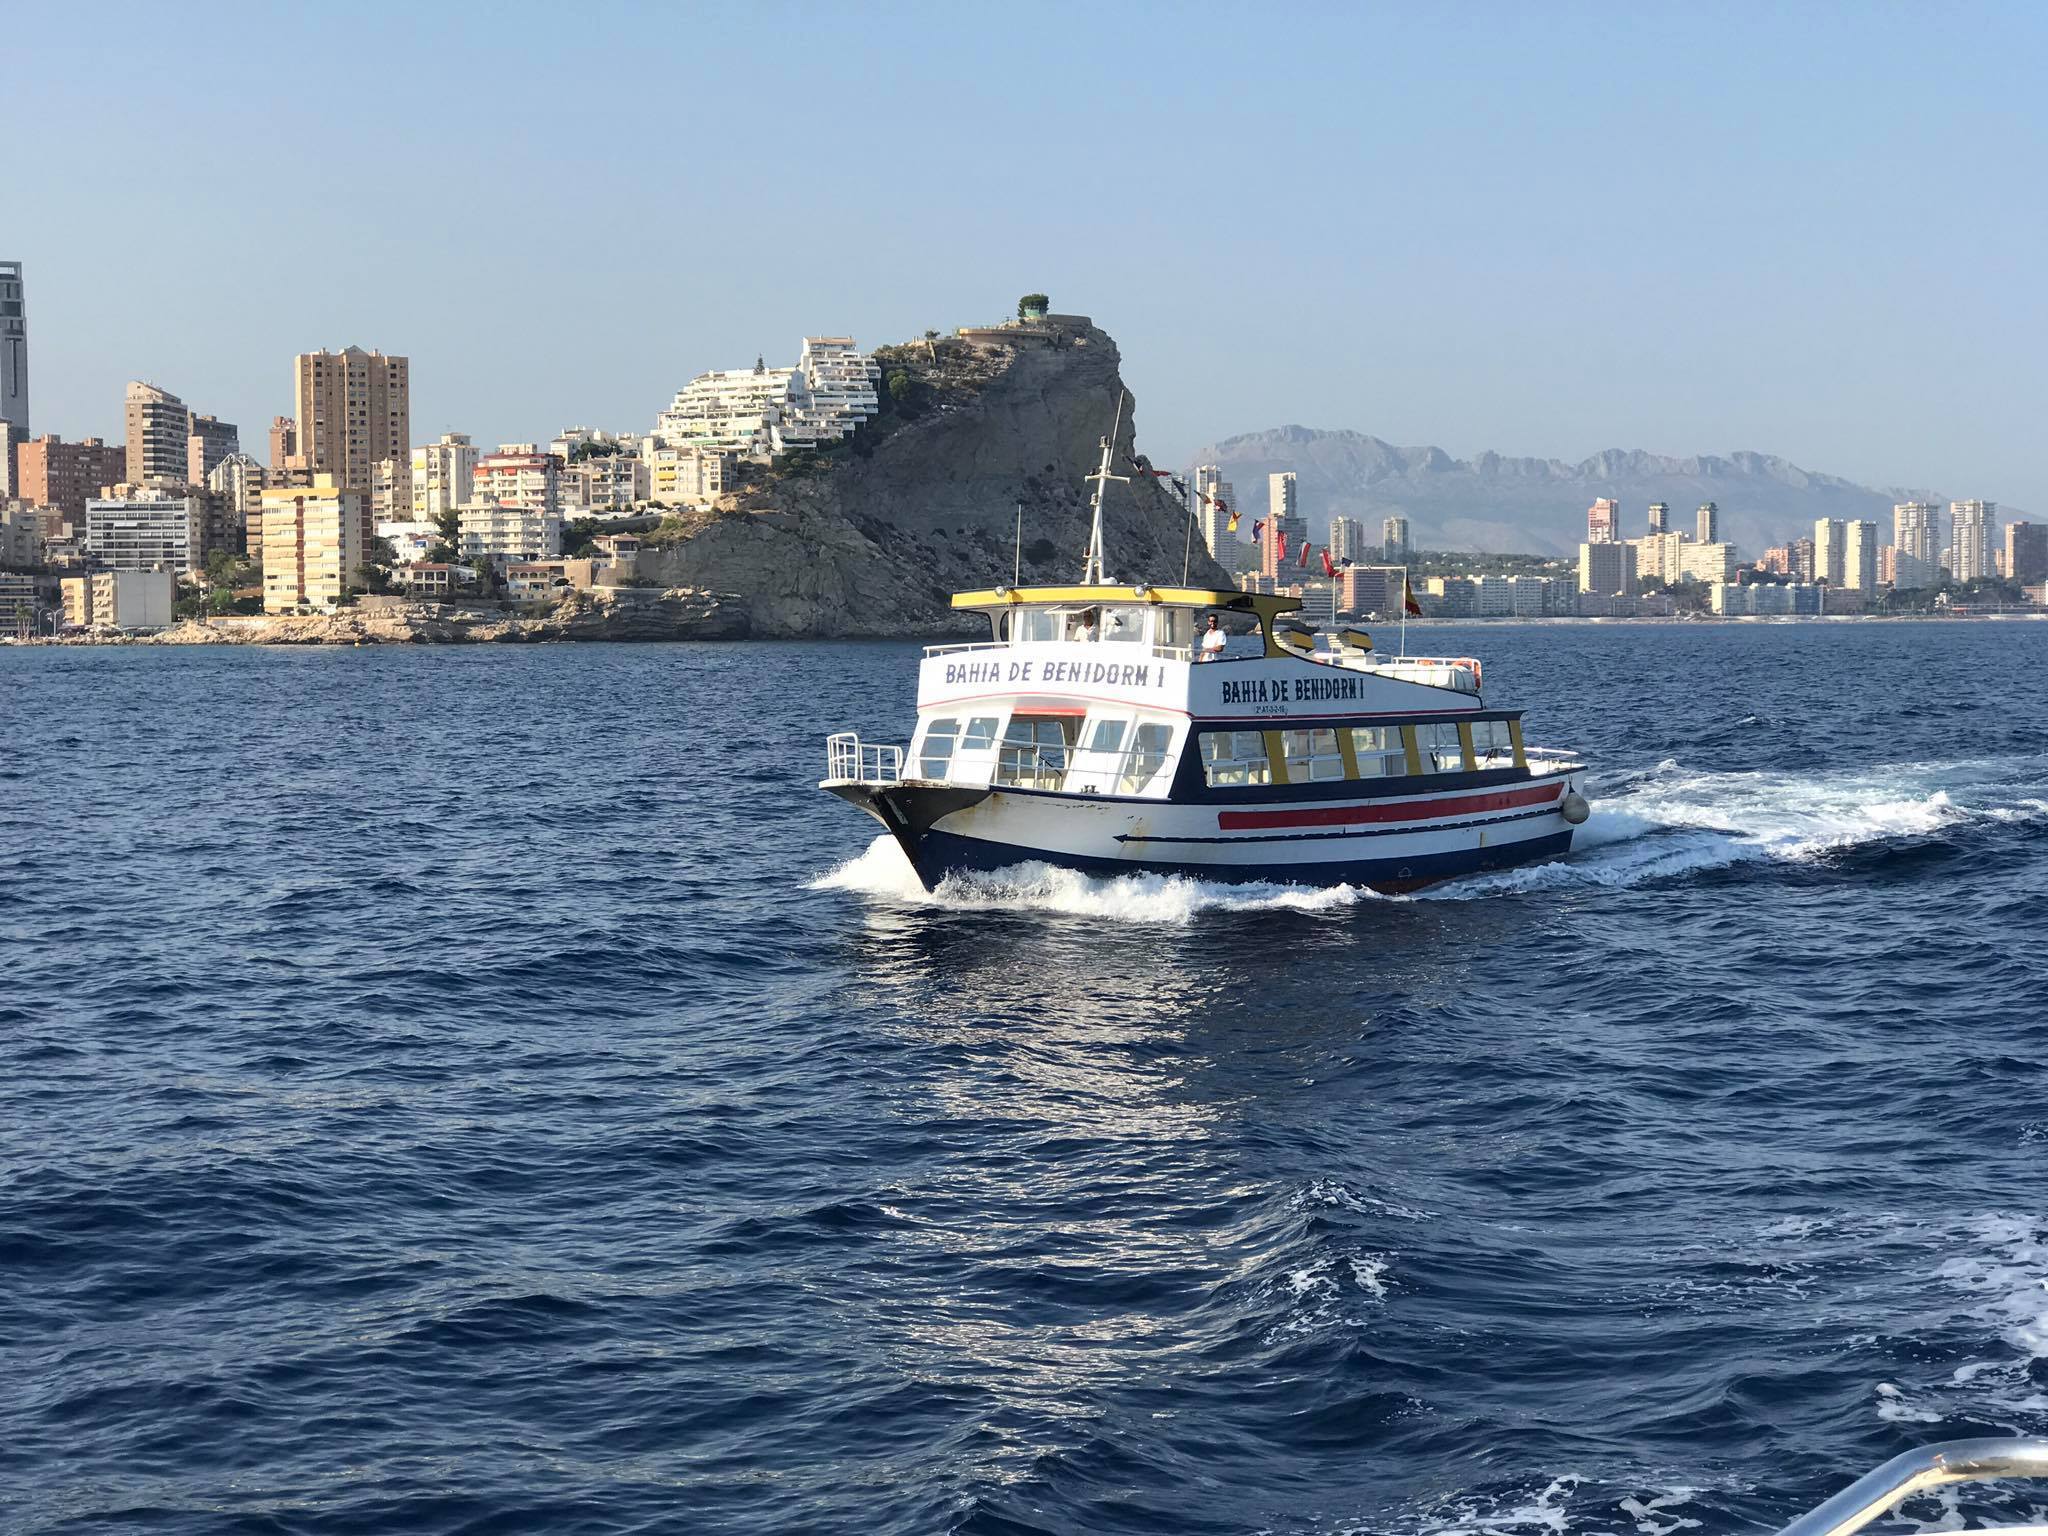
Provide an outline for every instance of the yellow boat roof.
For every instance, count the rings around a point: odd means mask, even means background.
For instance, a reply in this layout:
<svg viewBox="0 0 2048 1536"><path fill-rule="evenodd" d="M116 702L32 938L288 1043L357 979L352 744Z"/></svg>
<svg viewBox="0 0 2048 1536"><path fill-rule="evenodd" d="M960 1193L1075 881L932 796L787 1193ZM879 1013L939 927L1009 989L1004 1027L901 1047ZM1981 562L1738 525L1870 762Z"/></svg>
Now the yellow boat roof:
<svg viewBox="0 0 2048 1536"><path fill-rule="evenodd" d="M1220 609L1257 615L1263 622L1301 607L1299 598L1249 593L1232 589L1209 589L1141 584L1078 584L1059 586L1025 586L956 593L951 598L952 608L996 612L1024 605L1102 605L1139 603L1207 609Z"/></svg>

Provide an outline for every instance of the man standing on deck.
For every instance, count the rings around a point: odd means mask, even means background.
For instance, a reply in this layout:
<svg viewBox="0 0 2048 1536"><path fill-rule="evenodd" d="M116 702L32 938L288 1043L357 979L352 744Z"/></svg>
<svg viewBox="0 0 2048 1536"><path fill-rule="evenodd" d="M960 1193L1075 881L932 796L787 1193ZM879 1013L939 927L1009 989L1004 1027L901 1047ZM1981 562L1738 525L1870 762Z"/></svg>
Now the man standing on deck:
<svg viewBox="0 0 2048 1536"><path fill-rule="evenodd" d="M1208 616L1206 627L1201 637L1198 660L1206 662L1219 659L1227 644L1228 636L1221 628L1218 616L1213 613Z"/></svg>

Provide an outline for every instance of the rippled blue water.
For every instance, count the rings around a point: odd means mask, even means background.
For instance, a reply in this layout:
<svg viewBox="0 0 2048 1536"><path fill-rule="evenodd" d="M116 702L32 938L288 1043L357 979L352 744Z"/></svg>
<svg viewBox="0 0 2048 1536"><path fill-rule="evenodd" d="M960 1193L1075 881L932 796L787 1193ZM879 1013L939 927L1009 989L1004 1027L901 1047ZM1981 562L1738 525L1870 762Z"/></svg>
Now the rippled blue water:
<svg viewBox="0 0 2048 1536"><path fill-rule="evenodd" d="M1532 734L1598 760L1591 843L1568 862L1404 900L1023 874L923 898L868 821L814 789L827 728L902 739L916 653L906 646L0 651L0 1529L228 1532L1668 1532L1765 1529L1908 1443L2008 1426L2048 1430L2046 624L1491 628L1429 638L1483 655L1494 691L1533 708Z"/></svg>

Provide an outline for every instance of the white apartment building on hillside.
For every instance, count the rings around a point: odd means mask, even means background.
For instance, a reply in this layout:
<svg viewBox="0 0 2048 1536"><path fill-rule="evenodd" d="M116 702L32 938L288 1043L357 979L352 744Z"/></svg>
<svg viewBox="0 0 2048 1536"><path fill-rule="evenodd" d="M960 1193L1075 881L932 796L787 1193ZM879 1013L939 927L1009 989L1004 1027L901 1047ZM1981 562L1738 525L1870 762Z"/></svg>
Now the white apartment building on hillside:
<svg viewBox="0 0 2048 1536"><path fill-rule="evenodd" d="M558 522L561 508L560 476L562 465L558 456L540 452L534 443L502 444L498 452L478 458L474 470L472 503L487 502L555 515Z"/></svg>
<svg viewBox="0 0 2048 1536"><path fill-rule="evenodd" d="M555 558L561 552L563 521L558 509L481 502L459 509L459 551L466 562L486 558L498 564Z"/></svg>
<svg viewBox="0 0 2048 1536"><path fill-rule="evenodd" d="M752 371L713 371L693 378L657 419L653 434L667 445L726 451L763 462L780 453L838 441L879 410L880 367L847 337L805 338L797 367L770 369L759 358Z"/></svg>

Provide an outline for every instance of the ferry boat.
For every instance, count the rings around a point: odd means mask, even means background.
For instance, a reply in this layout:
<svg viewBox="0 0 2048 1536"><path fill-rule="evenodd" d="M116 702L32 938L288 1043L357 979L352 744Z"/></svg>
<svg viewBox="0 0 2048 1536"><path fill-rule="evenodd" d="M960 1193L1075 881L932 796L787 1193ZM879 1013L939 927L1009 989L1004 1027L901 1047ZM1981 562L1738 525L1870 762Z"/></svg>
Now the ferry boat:
<svg viewBox="0 0 2048 1536"><path fill-rule="evenodd" d="M954 873L989 871L1036 861L1093 875L1175 874L1214 881L1363 886L1390 893L1564 855L1589 812L1578 758L1526 744L1521 710L1488 706L1477 659L1382 654L1356 629L1319 638L1297 622L1298 599L1228 590L1109 581L1103 574L1102 492L1114 476L1105 438L1082 581L1070 586L1009 586L954 595L953 606L988 618L988 640L927 647L919 670L917 725L907 749L839 732L828 737L825 789L868 812L896 839L927 890ZM1209 616L1258 636L1259 653L1203 659Z"/></svg>

